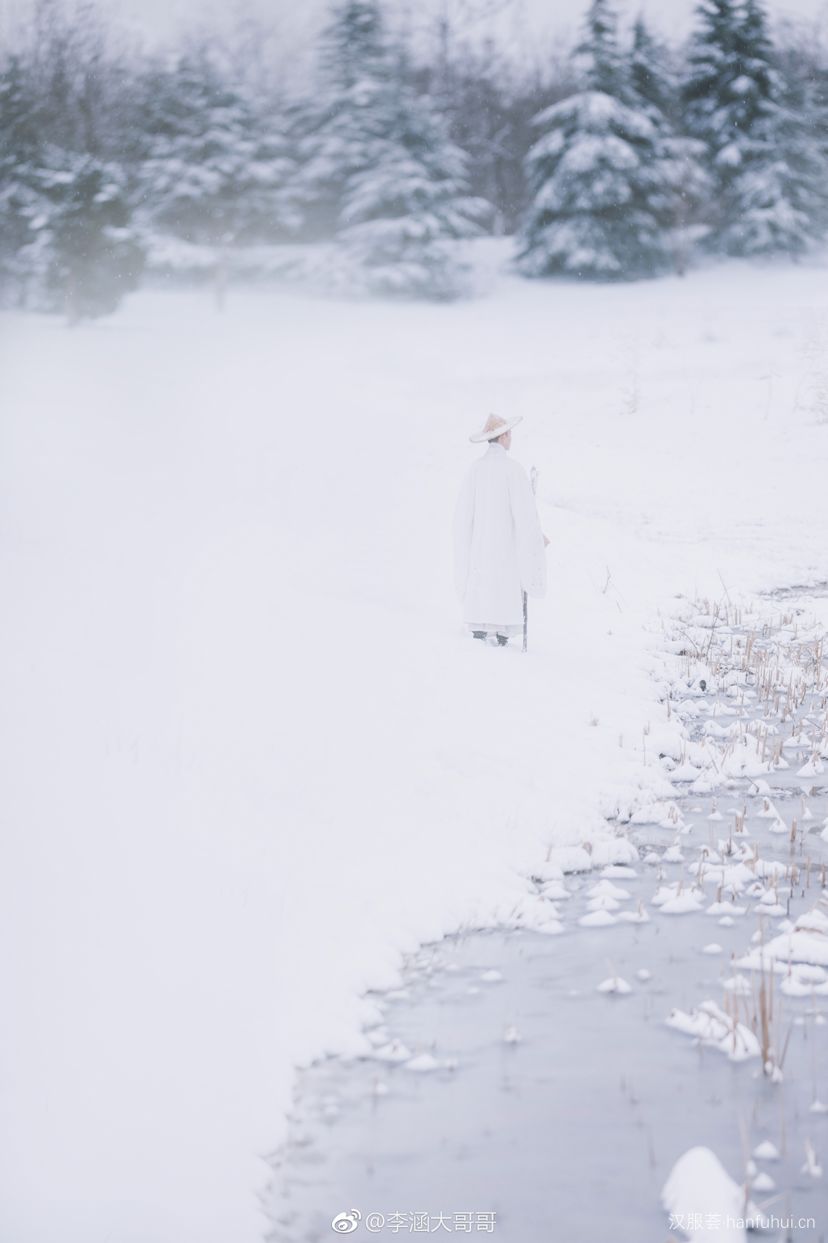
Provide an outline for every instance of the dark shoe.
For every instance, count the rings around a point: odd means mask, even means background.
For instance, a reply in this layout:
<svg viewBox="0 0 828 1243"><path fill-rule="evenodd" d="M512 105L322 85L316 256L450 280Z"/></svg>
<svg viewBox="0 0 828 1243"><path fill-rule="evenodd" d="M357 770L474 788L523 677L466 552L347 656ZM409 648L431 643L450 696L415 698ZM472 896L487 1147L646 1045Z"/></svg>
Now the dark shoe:
<svg viewBox="0 0 828 1243"><path fill-rule="evenodd" d="M507 636L499 634L496 635L498 646L506 646L509 640Z"/></svg>
<svg viewBox="0 0 828 1243"><path fill-rule="evenodd" d="M486 639L486 632L482 631L473 631L473 638L485 641Z"/></svg>

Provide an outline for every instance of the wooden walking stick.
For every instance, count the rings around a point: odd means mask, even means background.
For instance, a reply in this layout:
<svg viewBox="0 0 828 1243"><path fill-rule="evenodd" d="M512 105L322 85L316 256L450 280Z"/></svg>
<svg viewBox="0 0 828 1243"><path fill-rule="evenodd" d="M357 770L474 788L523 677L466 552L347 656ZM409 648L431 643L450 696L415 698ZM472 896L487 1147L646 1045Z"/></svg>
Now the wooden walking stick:
<svg viewBox="0 0 828 1243"><path fill-rule="evenodd" d="M528 596L526 590L523 593L523 642L522 649L525 654L528 650ZM536 495L538 473L536 467L532 466L530 473L530 479L533 496Z"/></svg>

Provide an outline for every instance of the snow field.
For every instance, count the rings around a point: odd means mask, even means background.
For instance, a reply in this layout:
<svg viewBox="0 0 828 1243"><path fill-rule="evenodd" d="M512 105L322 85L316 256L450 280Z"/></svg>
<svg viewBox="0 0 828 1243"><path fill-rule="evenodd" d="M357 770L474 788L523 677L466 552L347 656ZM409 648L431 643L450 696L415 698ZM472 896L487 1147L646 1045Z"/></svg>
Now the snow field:
<svg viewBox="0 0 828 1243"><path fill-rule="evenodd" d="M648 727L661 723L658 609L673 610L673 593L720 595L824 576L827 431L817 399L828 320L828 288L819 269L729 267L615 290L531 284L500 275L479 301L437 308L233 293L222 317L202 295L141 293L113 320L69 333L51 320L0 317L3 386L0 568L9 601L0 622L3 701L14 706L0 737L6 850L2 879L2 995L13 1018L0 1037L7 1132L1 1165L2 1233L20 1242L209 1243L262 1235L255 1193L267 1177L261 1157L280 1141L294 1064L330 1049L367 1050L362 1024L376 1015L361 991L397 981L401 953L450 929L507 918L551 846L576 848L611 836L605 817L670 802L668 777L644 766ZM524 414L512 453L540 470L539 504L550 547L551 595L530 613L530 653L491 651L461 634L451 587L450 518L463 470L476 451L465 439L490 412Z"/></svg>

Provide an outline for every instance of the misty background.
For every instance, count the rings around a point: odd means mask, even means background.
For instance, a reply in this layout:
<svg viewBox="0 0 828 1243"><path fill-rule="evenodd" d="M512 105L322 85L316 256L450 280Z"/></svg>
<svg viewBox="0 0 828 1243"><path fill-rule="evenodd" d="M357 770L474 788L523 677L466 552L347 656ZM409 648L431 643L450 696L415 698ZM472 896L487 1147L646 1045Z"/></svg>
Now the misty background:
<svg viewBox="0 0 828 1243"><path fill-rule="evenodd" d="M220 27L250 18L279 27L284 37L298 48L307 49L326 12L326 0L306 0L299 6L287 0L237 0L233 3L222 3L217 0L101 0L101 7L135 33L152 42L173 39L196 21ZM392 0L390 7L409 19L426 22L435 16L446 15L458 17L471 15L501 36L513 36L523 55L529 54L538 36L574 31L586 12L586 0L507 0L492 5L484 0L423 0L415 5L409 0ZM665 34L686 35L692 25L693 0L629 0L622 6L630 20L641 12ZM780 0L769 7L775 19L821 26L828 20L827 0ZM2 0L0 16L6 32L30 12L35 0Z"/></svg>
<svg viewBox="0 0 828 1243"><path fill-rule="evenodd" d="M339 293L446 299L475 292L469 245L488 237L515 237L511 260L524 276L624 281L679 271L710 257L800 256L821 243L828 227L828 44L822 6L768 8L758 0L704 0L665 11L594 1L585 12L572 2L551 16L526 0L460 0L453 4L363 3L314 4L300 13L251 3L227 11L193 5L145 10L84 0L20 0L7 6L0 78L0 305L66 314L71 322L112 311L128 293L147 282L210 284L221 307L233 282L289 280Z"/></svg>

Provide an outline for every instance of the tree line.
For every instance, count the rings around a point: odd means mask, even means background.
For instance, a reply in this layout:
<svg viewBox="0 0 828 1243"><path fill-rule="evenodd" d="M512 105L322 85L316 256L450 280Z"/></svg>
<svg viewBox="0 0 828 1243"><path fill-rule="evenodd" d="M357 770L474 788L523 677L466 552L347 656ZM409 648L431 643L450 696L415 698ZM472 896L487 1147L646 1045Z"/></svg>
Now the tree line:
<svg viewBox="0 0 828 1243"><path fill-rule="evenodd" d="M522 72L491 43L442 39L433 55L392 27L382 0L334 0L315 49L315 63L301 90L288 90L263 59L235 58L215 39L188 37L178 48L149 52L119 44L94 8L66 11L61 0L37 0L29 27L0 56L0 300L5 305L64 311L73 319L113 310L159 255L184 256L181 266L213 272L269 247L289 256L313 250L299 243L325 243L325 279L332 286L398 296L455 297L468 286L461 241L488 234L515 234L515 266L527 276L623 281L684 268L698 256L802 255L828 232L828 59L818 43L773 38L762 0L699 0L692 36L680 46L669 45L638 19L630 35L621 32L613 0L592 0L573 53L552 47L545 69Z"/></svg>

